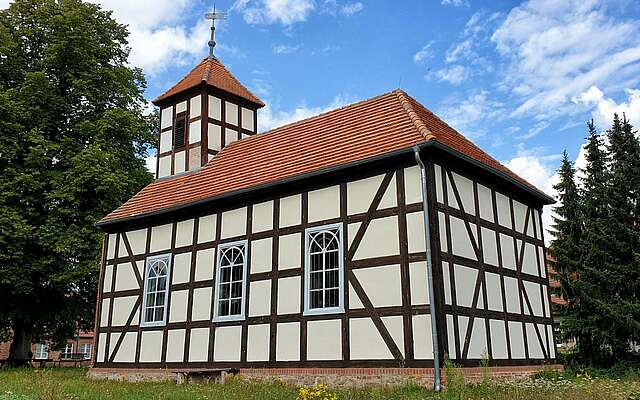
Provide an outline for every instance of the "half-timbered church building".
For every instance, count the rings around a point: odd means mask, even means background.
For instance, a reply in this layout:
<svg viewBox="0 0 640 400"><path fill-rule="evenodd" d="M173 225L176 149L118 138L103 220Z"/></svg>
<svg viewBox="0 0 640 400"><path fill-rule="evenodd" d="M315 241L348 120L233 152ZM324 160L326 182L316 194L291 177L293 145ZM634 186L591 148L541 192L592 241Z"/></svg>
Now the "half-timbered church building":
<svg viewBox="0 0 640 400"><path fill-rule="evenodd" d="M555 353L541 217L542 207L553 200L487 154L402 90L396 90L259 134L258 111L265 104L238 81L216 56L205 58L180 81L154 101L161 114L157 153L156 180L97 223L104 235L96 320L95 371L116 369L141 371L234 368L244 373L283 374L295 371L346 371L368 367L410 370L432 368L436 352L441 363L446 355L458 365L476 367L484 357L493 366L534 366L554 362Z"/></svg>

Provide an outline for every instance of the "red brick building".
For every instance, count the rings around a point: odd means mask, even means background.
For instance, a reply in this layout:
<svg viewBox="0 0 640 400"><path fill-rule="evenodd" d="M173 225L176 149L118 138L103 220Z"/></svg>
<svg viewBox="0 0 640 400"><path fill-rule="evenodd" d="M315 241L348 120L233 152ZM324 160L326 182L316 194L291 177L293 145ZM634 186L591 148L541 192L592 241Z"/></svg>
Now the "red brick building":
<svg viewBox="0 0 640 400"><path fill-rule="evenodd" d="M50 349L48 345L40 343L35 343L31 345L32 358L35 362L34 365L51 366L66 366L77 365L90 366L93 353L94 334L93 330L88 332L79 332L75 337L68 339L65 347L57 349ZM10 349L11 341L0 342L0 360L4 360L8 358Z"/></svg>

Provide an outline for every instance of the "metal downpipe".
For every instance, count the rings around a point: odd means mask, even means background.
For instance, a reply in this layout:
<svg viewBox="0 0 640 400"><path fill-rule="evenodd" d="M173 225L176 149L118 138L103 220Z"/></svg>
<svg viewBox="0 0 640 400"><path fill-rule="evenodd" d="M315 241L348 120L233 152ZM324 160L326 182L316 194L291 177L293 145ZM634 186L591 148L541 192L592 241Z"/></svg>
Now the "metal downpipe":
<svg viewBox="0 0 640 400"><path fill-rule="evenodd" d="M430 317L431 321L434 373L434 392L441 392L441 378L439 356L439 346L437 330L437 319L435 315L435 302L433 269L431 253L430 232L427 195L427 178L425 165L420 157L418 145L413 147L415 159L421 170L421 184L423 204L423 213L425 230L426 261L427 265L427 281L430 304Z"/></svg>

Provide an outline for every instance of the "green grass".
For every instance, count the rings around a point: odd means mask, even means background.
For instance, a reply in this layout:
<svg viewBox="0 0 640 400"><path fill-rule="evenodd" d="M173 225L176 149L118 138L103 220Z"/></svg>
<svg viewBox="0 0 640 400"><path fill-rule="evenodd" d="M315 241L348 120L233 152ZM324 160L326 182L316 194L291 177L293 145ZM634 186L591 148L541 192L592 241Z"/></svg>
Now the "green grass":
<svg viewBox="0 0 640 400"><path fill-rule="evenodd" d="M236 378L226 385L208 384L177 385L172 383L135 383L108 381L94 381L86 378L86 369L71 369L19 370L0 370L0 400L27 399L47 400L78 399L137 399L262 399L296 399L298 388L277 382L256 384ZM623 399L640 400L640 379L635 375L618 378L600 377L577 373L558 374L549 372L539 375L538 379L528 379L505 383L497 383L487 380L483 383L473 385L457 382L455 390L445 391L438 396L429 389L410 383L400 387L375 387L344 389L329 389L339 400L374 399L526 399L571 399L575 400L592 399Z"/></svg>

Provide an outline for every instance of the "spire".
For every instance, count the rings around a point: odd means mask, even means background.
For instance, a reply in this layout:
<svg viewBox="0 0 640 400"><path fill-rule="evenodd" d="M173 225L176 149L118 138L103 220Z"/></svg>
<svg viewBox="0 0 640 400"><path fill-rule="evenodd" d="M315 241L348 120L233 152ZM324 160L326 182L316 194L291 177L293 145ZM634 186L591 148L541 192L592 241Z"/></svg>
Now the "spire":
<svg viewBox="0 0 640 400"><path fill-rule="evenodd" d="M209 58L214 58L214 48L216 44L215 39L215 20L224 20L228 17L226 12L216 12L215 7L215 3L214 5L213 11L205 14L205 19L209 19L212 21L211 32L211 38L208 43L209 47Z"/></svg>

